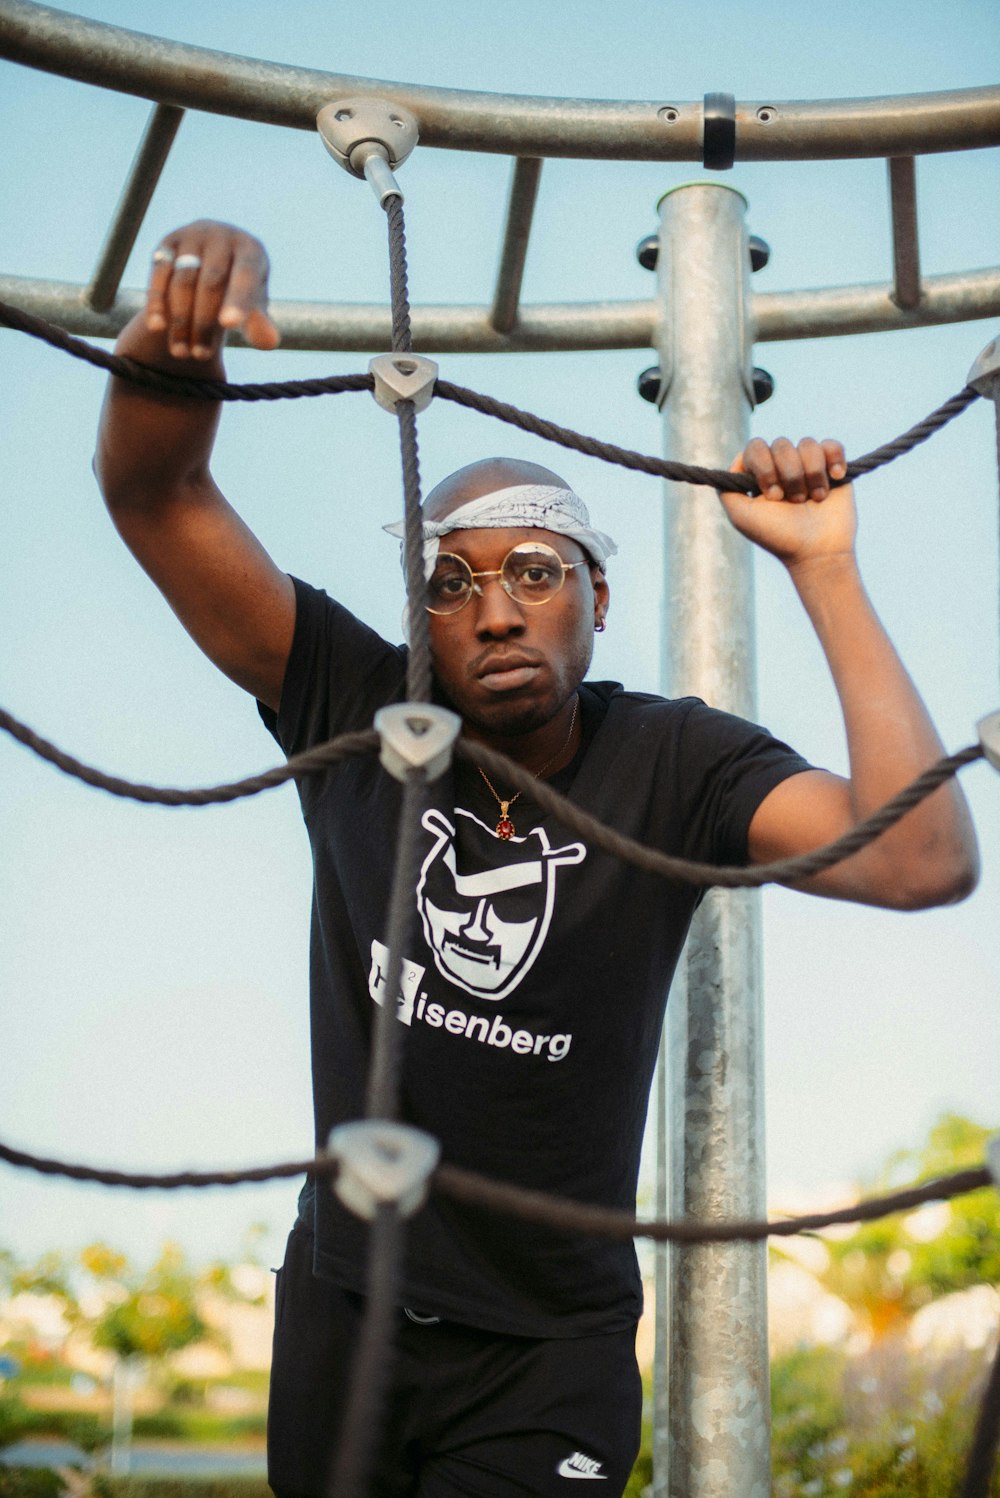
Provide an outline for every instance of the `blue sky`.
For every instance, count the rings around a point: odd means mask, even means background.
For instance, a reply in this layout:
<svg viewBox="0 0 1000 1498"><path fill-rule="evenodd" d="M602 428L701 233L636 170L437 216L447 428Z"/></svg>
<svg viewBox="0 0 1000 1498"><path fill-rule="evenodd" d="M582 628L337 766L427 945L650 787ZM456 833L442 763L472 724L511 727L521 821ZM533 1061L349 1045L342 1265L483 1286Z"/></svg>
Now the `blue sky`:
<svg viewBox="0 0 1000 1498"><path fill-rule="evenodd" d="M305 1154L311 1141L305 991L310 858L291 789L227 808L177 813L133 807L68 782L7 741L0 742L0 1138L37 1152L149 1169L251 1163ZM989 84L1000 40L1000 16L992 3L929 4L845 3L835 11L778 0L712 6L584 3L335 7L313 0L271 4L81 0L80 14L195 43L340 72L458 87L576 97L693 99L720 88L757 101L879 95ZM2 333L0 703L81 757L133 778L192 785L232 778L275 761L252 704L202 660L112 532L89 468L103 382L97 373L12 333ZM916 1144L946 1106L1000 1124L995 1075L1000 1046L1000 972L995 933L1000 883L1000 781L982 764L964 773L985 857L981 889L961 907L904 918L773 891L764 895L768 1144L772 1200L814 1196L872 1170L891 1149ZM862 565L872 594L952 749L972 741L976 719L997 706L997 490L991 413L983 402L928 445L859 486ZM396 639L401 603L396 547L378 529L401 508L394 424L363 396L227 410L215 469L220 482L282 566L326 587ZM388 293L383 220L368 190L342 174L308 133L188 115L124 280L137 286L160 234L205 213L244 223L268 243L275 297L380 302ZM145 102L0 64L5 149L0 155L0 272L86 281L148 110ZM775 375L776 396L753 417L760 434L841 434L854 455L898 433L959 388L996 325L975 325L757 347L755 358ZM432 405L419 424L426 482L492 451L553 464L590 502L596 523L617 537L612 611L593 674L651 690L659 685L661 486L455 410ZM544 170L524 289L524 301L645 299L653 282L634 260L634 243L655 228L658 196L698 172L690 165L553 162ZM883 162L739 166L724 178L749 198L748 225L772 244L771 265L754 279L758 291L886 280L891 256ZM277 1241L292 1212L294 1187L138 1198L1 1171L0 1239L23 1254L104 1237L142 1254L173 1235L199 1254L234 1249L247 1222L268 1221ZM505 159L420 149L403 169L414 302L483 302L491 295L509 168ZM659 452L659 421L633 388L650 352L443 358L445 376L624 445ZM826 669L781 569L764 557L757 562L759 718L817 762L844 769L844 741ZM994 264L1000 232L996 150L920 160L921 256L928 274ZM264 379L363 369L363 356L233 353L233 378Z"/></svg>

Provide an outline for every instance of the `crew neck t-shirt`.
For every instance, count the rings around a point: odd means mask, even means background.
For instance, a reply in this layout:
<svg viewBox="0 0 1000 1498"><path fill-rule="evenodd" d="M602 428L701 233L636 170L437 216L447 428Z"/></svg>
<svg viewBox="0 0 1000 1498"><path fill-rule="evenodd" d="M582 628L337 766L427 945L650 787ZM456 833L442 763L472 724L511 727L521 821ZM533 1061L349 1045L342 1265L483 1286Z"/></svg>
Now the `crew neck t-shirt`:
<svg viewBox="0 0 1000 1498"><path fill-rule="evenodd" d="M576 838L523 794L509 809L516 833L508 842L495 836L498 803L474 767L458 759L431 788L420 831L420 870L396 1009L404 1035L400 1116L440 1140L443 1160L503 1180L603 1206L633 1210L646 1108L667 991L700 889L643 872ZM678 856L719 864L745 864L748 823L768 792L808 763L762 729L690 698L671 701L604 681L580 687L582 742L574 761L548 781L578 805L626 835ZM316 1144L323 1147L335 1125L362 1116L373 1016L386 994L387 914L403 787L367 754L297 782L315 866L310 959L312 1061ZM407 1225L402 1300L411 1310L506 1334L568 1338L625 1328L641 1311L641 1288L633 1244L553 1231L434 1196ZM260 711L287 756L346 732L370 727L377 708L405 698L406 647L390 645L324 593L296 580L297 621L279 712ZM322 1182L304 1201L315 1230L315 1271L360 1294L365 1288L366 1229Z"/></svg>

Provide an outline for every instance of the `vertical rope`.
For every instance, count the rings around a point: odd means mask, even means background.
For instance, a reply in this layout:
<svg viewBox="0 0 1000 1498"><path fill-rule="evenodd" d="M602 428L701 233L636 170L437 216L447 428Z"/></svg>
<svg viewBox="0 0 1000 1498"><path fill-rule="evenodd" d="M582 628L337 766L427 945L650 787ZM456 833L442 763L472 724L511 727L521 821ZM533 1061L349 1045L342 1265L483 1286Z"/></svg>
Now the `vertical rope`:
<svg viewBox="0 0 1000 1498"><path fill-rule="evenodd" d="M351 1373L351 1384L338 1445L327 1490L328 1498L361 1498L368 1493L376 1441L383 1429L392 1361L390 1354L399 1293L403 1225L395 1207L383 1205L370 1225L365 1312Z"/></svg>
<svg viewBox="0 0 1000 1498"><path fill-rule="evenodd" d="M960 1498L988 1498L1000 1440L1000 1339L982 1399Z"/></svg>
<svg viewBox="0 0 1000 1498"><path fill-rule="evenodd" d="M400 1296L405 1230L396 1205L382 1205L372 1222L369 1237L365 1306L337 1454L331 1471L328 1498L363 1498L368 1492L376 1443L383 1431L394 1355L394 1326ZM404 1029L397 1015L403 962L414 922L416 887L419 873L421 817L428 800L426 774L412 769L404 785L388 919L388 954L383 1004L376 1010L366 1097L366 1118L392 1119L398 1116ZM432 677L428 621L424 601L424 572L421 492L415 406L411 401L401 401L396 407L399 426L405 518L404 554L410 647L407 670L407 699L412 702L430 701ZM404 222L401 199L394 195L385 200L389 237L393 354L412 352Z"/></svg>
<svg viewBox="0 0 1000 1498"><path fill-rule="evenodd" d="M392 316L392 352L412 352L412 341L408 292L408 278L405 233L402 199L392 194L383 204L387 216L389 233L390 277Z"/></svg>
<svg viewBox="0 0 1000 1498"><path fill-rule="evenodd" d="M412 771L404 787L392 888L389 905L387 942L388 954L383 1004L376 1009L366 1100L366 1117L373 1119L395 1119L399 1110L399 1076L401 1068L404 1027L397 1016L397 997L400 991L402 963L413 922L416 887L419 875L421 817L427 801L427 784L422 771Z"/></svg>

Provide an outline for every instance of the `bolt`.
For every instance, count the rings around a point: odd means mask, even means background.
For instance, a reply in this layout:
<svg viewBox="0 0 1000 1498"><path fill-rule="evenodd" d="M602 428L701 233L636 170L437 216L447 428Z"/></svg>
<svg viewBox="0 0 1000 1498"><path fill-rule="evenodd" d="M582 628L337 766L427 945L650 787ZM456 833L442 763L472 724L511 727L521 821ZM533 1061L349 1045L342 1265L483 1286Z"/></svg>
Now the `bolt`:
<svg viewBox="0 0 1000 1498"><path fill-rule="evenodd" d="M345 121L351 119L353 116L353 111L349 109L341 109L336 112L335 117L336 121Z"/></svg>
<svg viewBox="0 0 1000 1498"><path fill-rule="evenodd" d="M642 398L650 403L657 404L660 390L660 370L658 366L651 366L640 373L637 379L637 391Z"/></svg>
<svg viewBox="0 0 1000 1498"><path fill-rule="evenodd" d="M755 404L759 405L764 403L771 398L775 389L775 383L772 375L765 369L755 366L752 371L752 375Z"/></svg>
<svg viewBox="0 0 1000 1498"><path fill-rule="evenodd" d="M658 118L667 123L674 123L679 117L679 110L673 106L663 106L658 111Z"/></svg>
<svg viewBox="0 0 1000 1498"><path fill-rule="evenodd" d="M777 109L773 106L761 106L756 112L756 117L760 123L769 123L777 117Z"/></svg>
<svg viewBox="0 0 1000 1498"><path fill-rule="evenodd" d="M640 265L647 270L655 270L658 262L659 244L659 235L651 234L642 239L636 247L636 256Z"/></svg>
<svg viewBox="0 0 1000 1498"><path fill-rule="evenodd" d="M771 251L767 242L757 235L749 235L748 246L751 266L751 270L755 272L765 267L769 262Z"/></svg>

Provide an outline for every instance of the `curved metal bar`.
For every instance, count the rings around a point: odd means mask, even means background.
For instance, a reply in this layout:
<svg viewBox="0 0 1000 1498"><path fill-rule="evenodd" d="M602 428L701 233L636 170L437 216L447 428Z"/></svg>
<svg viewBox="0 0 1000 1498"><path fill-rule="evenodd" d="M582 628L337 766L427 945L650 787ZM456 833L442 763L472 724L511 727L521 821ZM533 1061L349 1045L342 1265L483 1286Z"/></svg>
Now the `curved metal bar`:
<svg viewBox="0 0 1000 1498"><path fill-rule="evenodd" d="M919 308L905 310L893 301L893 284L861 285L754 295L750 304L758 343L937 325L1000 315L1000 267L994 269L925 278ZM491 326L489 306L417 306L411 312L414 347L432 353L562 351L652 348L657 304L651 301L566 304L541 304L520 307L517 324L505 335ZM270 307L286 349L368 353L391 348L391 315L386 305L274 301ZM109 312L96 312L83 301L85 288L75 283L0 275L0 299L53 322L72 333L86 337L113 338L143 304L143 292L134 289L121 292Z"/></svg>
<svg viewBox="0 0 1000 1498"><path fill-rule="evenodd" d="M312 131L320 106L344 94L380 94L411 110L418 119L424 146L528 156L634 160L702 160L704 102L575 100L432 88L282 65L174 42L83 18L27 0L0 0L0 56L84 82L171 104ZM737 105L736 160L790 160L890 156L986 147L1000 143L1000 87L848 100L742 102Z"/></svg>

